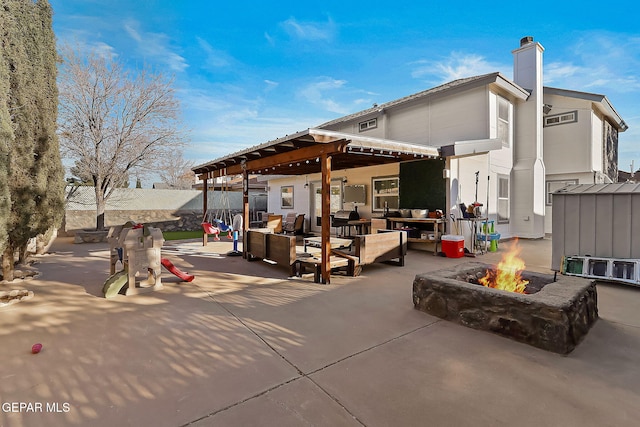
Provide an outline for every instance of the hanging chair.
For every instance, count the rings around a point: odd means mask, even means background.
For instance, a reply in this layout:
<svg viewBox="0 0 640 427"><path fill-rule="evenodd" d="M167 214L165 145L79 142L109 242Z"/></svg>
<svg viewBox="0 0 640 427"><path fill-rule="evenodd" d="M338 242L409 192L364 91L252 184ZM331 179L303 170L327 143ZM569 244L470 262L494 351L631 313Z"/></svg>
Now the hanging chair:
<svg viewBox="0 0 640 427"><path fill-rule="evenodd" d="M209 222L204 222L201 224L205 234L218 234L219 232L220 231Z"/></svg>
<svg viewBox="0 0 640 427"><path fill-rule="evenodd" d="M231 240L233 228L226 224L231 224L231 214L228 193L228 182L224 181L221 187L219 202L219 209L212 220L212 212L208 209L202 224L203 231L207 234L212 234L215 236L215 240L219 240L219 234L222 232L226 232ZM212 205L215 206L215 200L212 196Z"/></svg>

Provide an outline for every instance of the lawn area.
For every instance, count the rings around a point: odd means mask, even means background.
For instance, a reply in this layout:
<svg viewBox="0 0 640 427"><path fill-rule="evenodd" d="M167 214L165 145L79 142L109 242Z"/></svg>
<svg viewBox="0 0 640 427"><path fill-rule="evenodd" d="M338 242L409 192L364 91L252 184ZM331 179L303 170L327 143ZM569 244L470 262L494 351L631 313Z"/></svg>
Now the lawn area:
<svg viewBox="0 0 640 427"><path fill-rule="evenodd" d="M195 231L167 231L163 232L164 241L175 240L191 239L198 238L202 238L203 234L203 230L197 230Z"/></svg>

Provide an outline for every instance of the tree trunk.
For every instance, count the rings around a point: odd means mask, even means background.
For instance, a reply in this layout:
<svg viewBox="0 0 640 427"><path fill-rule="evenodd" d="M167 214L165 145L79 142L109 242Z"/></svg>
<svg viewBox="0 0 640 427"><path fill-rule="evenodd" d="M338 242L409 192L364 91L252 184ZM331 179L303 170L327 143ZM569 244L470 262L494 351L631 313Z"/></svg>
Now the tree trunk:
<svg viewBox="0 0 640 427"><path fill-rule="evenodd" d="M96 195L96 230L103 230L105 227L105 207L106 203L104 199L104 195L97 186L95 191Z"/></svg>
<svg viewBox="0 0 640 427"><path fill-rule="evenodd" d="M14 249L9 242L3 253L2 260L2 268L3 280L8 281L12 281L14 278Z"/></svg>
<svg viewBox="0 0 640 427"><path fill-rule="evenodd" d="M26 243L19 248L18 249L18 264L25 264L28 256L28 243Z"/></svg>

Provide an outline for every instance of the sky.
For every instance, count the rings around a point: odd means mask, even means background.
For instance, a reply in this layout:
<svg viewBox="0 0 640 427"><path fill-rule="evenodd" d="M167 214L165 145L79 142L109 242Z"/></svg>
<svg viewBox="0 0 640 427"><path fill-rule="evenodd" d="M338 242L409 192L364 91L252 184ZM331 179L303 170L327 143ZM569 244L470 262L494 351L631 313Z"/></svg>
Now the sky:
<svg viewBox="0 0 640 427"><path fill-rule="evenodd" d="M130 0L49 0L54 12L54 29L58 43L72 43L112 55L133 69L148 66L173 78L182 109L182 120L190 132L184 157L197 165L234 152L322 124L327 121L430 88L455 79L498 71L509 78L513 78L513 51L523 36L533 36L544 48L544 85L605 95L630 128L619 137L619 169L629 171L632 160L636 169L640 169L640 26L637 20L640 3L626 0L615 2L615 7L589 0L579 2L535 1L528 2L437 1L302 1Z"/></svg>

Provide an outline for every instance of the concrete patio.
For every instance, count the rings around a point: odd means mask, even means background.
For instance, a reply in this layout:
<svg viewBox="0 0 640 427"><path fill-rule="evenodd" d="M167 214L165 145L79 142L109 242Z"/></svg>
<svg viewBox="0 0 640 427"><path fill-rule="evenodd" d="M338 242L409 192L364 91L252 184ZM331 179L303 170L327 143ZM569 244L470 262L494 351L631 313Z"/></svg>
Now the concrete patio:
<svg viewBox="0 0 640 427"><path fill-rule="evenodd" d="M197 275L193 283L183 283L165 271L162 291L107 300L100 293L109 269L107 244L73 244L69 238L57 240L48 255L36 257L39 278L0 286L0 290L25 288L36 293L34 298L0 309L0 426L303 426L636 426L640 417L640 289L614 284L598 284L600 318L585 339L569 356L560 356L484 332L468 329L415 310L411 301L413 276L471 260L435 257L429 252L410 251L405 266L368 265L359 278L333 276L330 286L314 284L311 277L287 278L287 270L261 263L225 256L232 243L167 242L162 254L181 269ZM528 270L549 273L551 246L549 240L520 241ZM481 262L496 263L501 251L475 258ZM31 355L31 345L37 342L43 343L42 353ZM17 411L20 403L31 404L34 411Z"/></svg>

